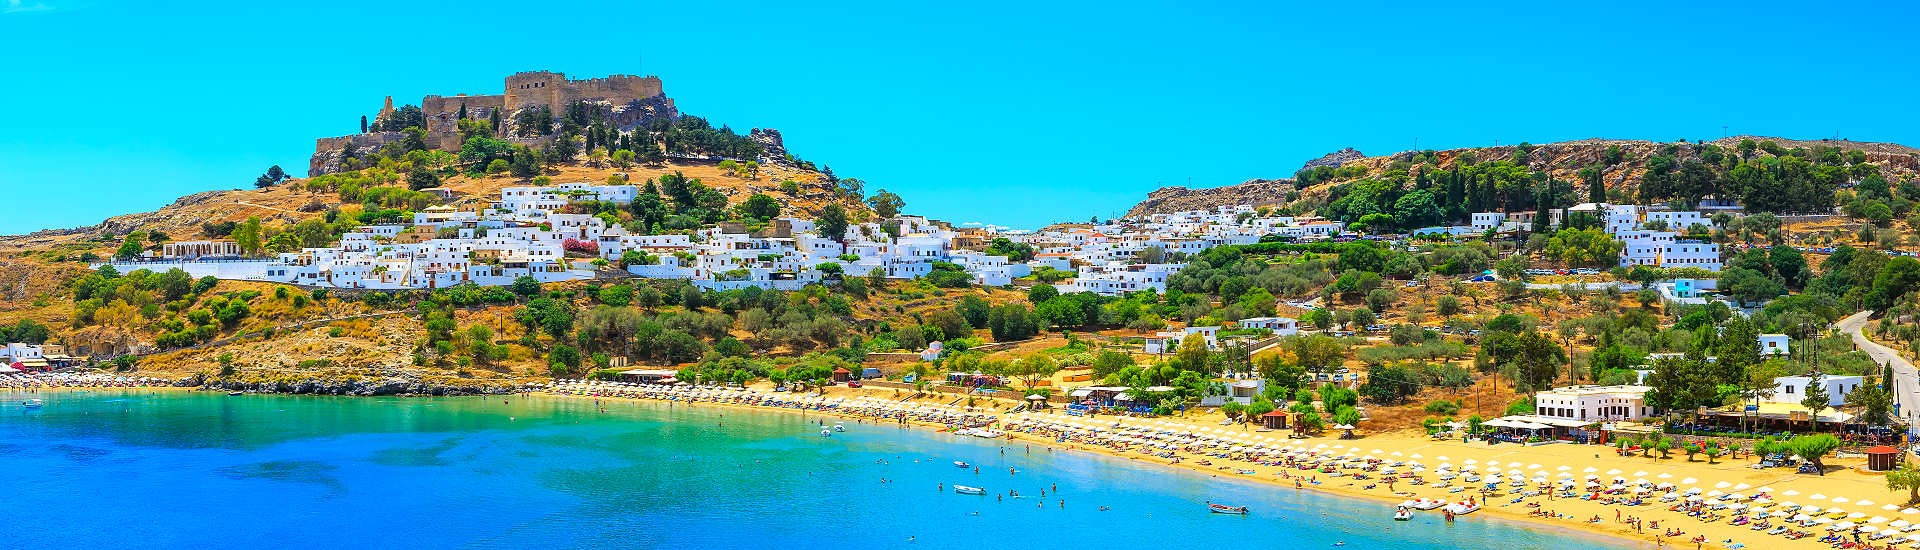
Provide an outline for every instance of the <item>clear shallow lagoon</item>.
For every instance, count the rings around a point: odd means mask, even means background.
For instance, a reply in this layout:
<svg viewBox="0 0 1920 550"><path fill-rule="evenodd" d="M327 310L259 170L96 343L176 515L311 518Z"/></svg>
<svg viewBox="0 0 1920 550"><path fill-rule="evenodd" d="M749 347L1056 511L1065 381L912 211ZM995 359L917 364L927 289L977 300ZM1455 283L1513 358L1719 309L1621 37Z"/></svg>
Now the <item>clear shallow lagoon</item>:
<svg viewBox="0 0 1920 550"><path fill-rule="evenodd" d="M0 464L9 542L15 547L486 548L993 548L1065 545L1137 548L1329 548L1341 540L1350 548L1612 549L1605 541L1475 516L1447 525L1430 512L1411 522L1392 522L1388 505L1182 472L1120 459L1008 445L920 430L852 423L831 438L818 437L820 416L608 401L602 414L593 401L540 397L381 398L236 396L204 392L98 391L33 393L0 391ZM1208 514L1201 503L1207 499L1252 507L1249 517ZM1017 499L953 494L954 483L1024 495ZM20 407L28 396L46 400L41 410ZM954 459L980 466L979 474L952 466Z"/></svg>

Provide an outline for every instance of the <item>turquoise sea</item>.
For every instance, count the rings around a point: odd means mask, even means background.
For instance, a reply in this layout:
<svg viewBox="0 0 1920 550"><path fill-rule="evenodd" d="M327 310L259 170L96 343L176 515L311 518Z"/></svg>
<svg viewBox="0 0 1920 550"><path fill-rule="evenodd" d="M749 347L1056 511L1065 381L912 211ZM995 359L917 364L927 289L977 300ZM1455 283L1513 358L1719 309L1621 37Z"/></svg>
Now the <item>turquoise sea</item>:
<svg viewBox="0 0 1920 550"><path fill-rule="evenodd" d="M1183 472L1125 460L882 425L850 423L832 438L818 436L820 416L616 402L541 397L375 398L227 395L207 392L97 390L82 392L0 392L0 505L6 517L4 540L19 548L863 548L1113 547L1118 548L1352 548L1606 549L1614 543L1480 516L1447 525L1430 512L1411 522L1393 522L1387 505ZM1210 515L1202 505L1208 500L1250 506L1252 516ZM986 497L954 494L955 483L983 487ZM44 399L43 409L21 407L30 396ZM951 465L957 459L979 466L979 473Z"/></svg>

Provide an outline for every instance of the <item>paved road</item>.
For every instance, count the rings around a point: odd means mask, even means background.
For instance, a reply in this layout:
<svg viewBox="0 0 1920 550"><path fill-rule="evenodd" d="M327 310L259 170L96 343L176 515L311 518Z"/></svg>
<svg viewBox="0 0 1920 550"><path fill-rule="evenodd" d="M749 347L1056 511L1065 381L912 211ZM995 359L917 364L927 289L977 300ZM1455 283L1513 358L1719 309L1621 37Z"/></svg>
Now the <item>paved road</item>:
<svg viewBox="0 0 1920 550"><path fill-rule="evenodd" d="M1864 336L1862 332L1872 311L1863 311L1842 319L1838 324L1838 328L1850 336L1858 348L1868 354L1876 363L1885 364L1891 362L1895 376L1895 389L1893 397L1900 410L1900 418L1910 426L1920 426L1920 381L1920 374L1910 362L1891 349L1881 345Z"/></svg>

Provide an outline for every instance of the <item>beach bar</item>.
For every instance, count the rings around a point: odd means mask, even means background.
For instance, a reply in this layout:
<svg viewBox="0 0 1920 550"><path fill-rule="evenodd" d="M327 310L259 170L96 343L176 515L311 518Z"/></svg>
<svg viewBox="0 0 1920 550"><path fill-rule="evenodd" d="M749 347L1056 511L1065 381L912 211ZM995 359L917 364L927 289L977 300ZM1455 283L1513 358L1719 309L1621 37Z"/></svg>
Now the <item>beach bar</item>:
<svg viewBox="0 0 1920 550"><path fill-rule="evenodd" d="M1270 429L1287 429L1287 413L1279 410L1274 410L1262 415L1261 420L1265 428Z"/></svg>
<svg viewBox="0 0 1920 550"><path fill-rule="evenodd" d="M665 369L634 369L620 372L619 374L630 382L649 383L676 383L678 371Z"/></svg>

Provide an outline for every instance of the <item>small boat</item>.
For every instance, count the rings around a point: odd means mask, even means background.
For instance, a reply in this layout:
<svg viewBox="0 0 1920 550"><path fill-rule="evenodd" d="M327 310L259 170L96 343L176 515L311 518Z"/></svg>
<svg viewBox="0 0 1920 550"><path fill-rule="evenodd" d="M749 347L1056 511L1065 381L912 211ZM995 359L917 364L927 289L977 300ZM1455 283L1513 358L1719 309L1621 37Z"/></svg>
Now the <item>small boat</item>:
<svg viewBox="0 0 1920 550"><path fill-rule="evenodd" d="M837 423L831 428L836 432L844 432L845 428L843 424Z"/></svg>
<svg viewBox="0 0 1920 550"><path fill-rule="evenodd" d="M962 468L970 468L973 466L968 463L963 461L954 461L953 463L955 467Z"/></svg>
<svg viewBox="0 0 1920 550"><path fill-rule="evenodd" d="M227 395L232 396L238 396L243 395L243 392L239 391L231 391L227 393Z"/></svg>
<svg viewBox="0 0 1920 550"><path fill-rule="evenodd" d="M971 495L985 495L984 489L976 487L958 485L954 485L953 488L956 493Z"/></svg>
<svg viewBox="0 0 1920 550"><path fill-rule="evenodd" d="M1454 515L1466 515L1478 511L1481 507L1477 502L1467 501L1460 501L1446 506L1445 510Z"/></svg>
<svg viewBox="0 0 1920 550"><path fill-rule="evenodd" d="M1392 518L1397 521L1407 521L1411 519L1412 513L1410 509L1405 507L1398 507Z"/></svg>
<svg viewBox="0 0 1920 550"><path fill-rule="evenodd" d="M822 428L819 433L820 436L825 437L830 437L832 434L832 430L827 428Z"/></svg>
<svg viewBox="0 0 1920 550"><path fill-rule="evenodd" d="M26 408L39 408L44 405L43 401L39 399L28 399L23 402L23 406Z"/></svg>
<svg viewBox="0 0 1920 550"><path fill-rule="evenodd" d="M1246 515L1249 510L1245 507L1237 507L1218 504L1209 504L1208 507L1212 513L1229 514Z"/></svg>

